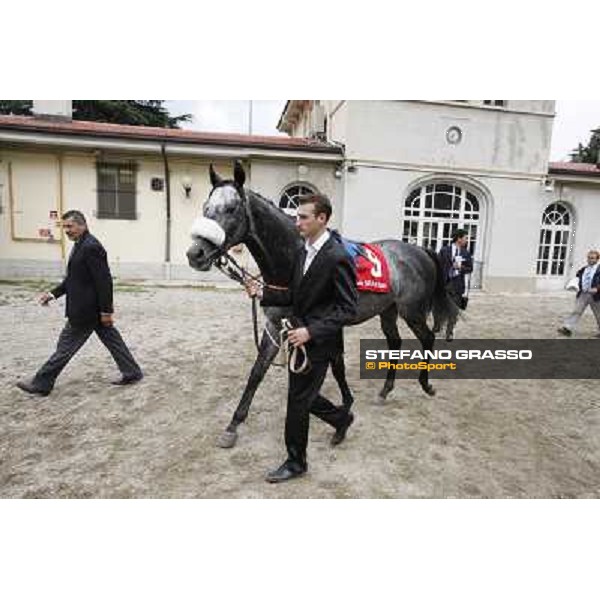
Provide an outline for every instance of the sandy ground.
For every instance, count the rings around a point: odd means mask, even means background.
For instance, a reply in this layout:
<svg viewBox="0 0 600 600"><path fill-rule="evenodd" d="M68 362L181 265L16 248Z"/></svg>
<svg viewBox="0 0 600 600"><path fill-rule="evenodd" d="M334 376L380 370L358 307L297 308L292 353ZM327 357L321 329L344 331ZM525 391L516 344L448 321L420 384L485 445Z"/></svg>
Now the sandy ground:
<svg viewBox="0 0 600 600"><path fill-rule="evenodd" d="M330 429L319 421L311 420L308 475L280 486L265 483L262 476L284 458L283 429L287 380L283 369L272 368L258 391L247 423L241 426L237 447L225 451L214 444L237 404L255 356L248 301L240 291L182 288L121 288L115 293L119 329L147 374L143 382L123 389L108 384L119 373L99 340L93 336L60 376L54 391L48 398L29 397L14 386L16 379L30 377L52 351L63 322L62 303L46 308L35 305L36 285L0 285L0 330L4 347L0 361L0 496L6 498L57 498L203 497L218 498L580 497L600 497L600 396L597 381L437 381L435 398L424 395L416 381L400 382L383 405L376 400L381 381L359 380L359 338L380 337L377 320L347 330L346 340L349 382L355 394L356 421L343 445L334 449L329 446ZM457 337L554 337L559 316L571 310L572 294L506 296L481 293L471 299L467 319L458 326ZM589 337L596 331L592 316L587 313L581 324L581 337ZM337 403L340 394L329 375L324 390ZM402 323L402 335L411 335Z"/></svg>

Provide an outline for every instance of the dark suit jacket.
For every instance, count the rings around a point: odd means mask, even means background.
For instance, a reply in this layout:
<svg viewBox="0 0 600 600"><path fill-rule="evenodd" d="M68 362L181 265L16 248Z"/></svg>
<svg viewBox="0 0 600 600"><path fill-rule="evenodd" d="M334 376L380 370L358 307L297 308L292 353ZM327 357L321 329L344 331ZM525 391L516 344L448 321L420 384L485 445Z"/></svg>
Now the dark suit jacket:
<svg viewBox="0 0 600 600"><path fill-rule="evenodd" d="M578 277L579 289L575 297L579 297L582 292L582 280L585 269L588 265L586 265L577 271L576 275L577 279ZM591 283L591 287L600 290L600 266L598 266L594 275ZM594 301L600 301L600 291L593 295Z"/></svg>
<svg viewBox="0 0 600 600"><path fill-rule="evenodd" d="M85 232L72 250L67 267L67 273L65 279L55 288L51 292L57 299L66 293L66 315L70 323L76 326L92 325L99 322L100 313L113 313L113 287L112 278L108 264L106 252L101 243L89 232Z"/></svg>
<svg viewBox="0 0 600 600"><path fill-rule="evenodd" d="M304 276L303 271L306 254L304 247L299 250L295 258L289 289L284 291L264 288L262 306L293 306L294 327L304 326L308 328L311 338L305 346L310 360L328 360L336 356L343 348L342 328L356 316L358 299L355 266L342 245L332 235L316 255Z"/></svg>
<svg viewBox="0 0 600 600"><path fill-rule="evenodd" d="M440 263L443 271L446 283L452 282L453 287L459 295L463 295L465 292L465 288L464 275L471 273L473 269L472 258L469 251L465 248L460 248L460 255L463 259L461 267L461 273L457 276L452 276L453 269L452 250L452 243L441 248L439 252Z"/></svg>

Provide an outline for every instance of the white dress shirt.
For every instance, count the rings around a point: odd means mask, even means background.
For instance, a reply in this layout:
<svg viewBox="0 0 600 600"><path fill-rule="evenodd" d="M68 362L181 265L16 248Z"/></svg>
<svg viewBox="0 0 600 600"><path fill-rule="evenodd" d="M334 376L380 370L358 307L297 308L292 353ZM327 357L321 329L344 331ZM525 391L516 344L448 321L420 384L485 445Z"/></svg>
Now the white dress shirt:
<svg viewBox="0 0 600 600"><path fill-rule="evenodd" d="M590 290L592 281L599 263L597 263L593 265L588 265L585 269L582 275L582 291L587 292Z"/></svg>
<svg viewBox="0 0 600 600"><path fill-rule="evenodd" d="M330 236L329 230L325 229L325 230L311 245L307 239L305 242L305 248L307 253L303 269L303 274L305 274L319 251L328 240Z"/></svg>
<svg viewBox="0 0 600 600"><path fill-rule="evenodd" d="M452 264L453 262L452 276L455 277L459 276L461 273L460 269L454 268L454 263L458 260L459 263L462 263L463 258L460 253L460 248L456 243L452 243Z"/></svg>

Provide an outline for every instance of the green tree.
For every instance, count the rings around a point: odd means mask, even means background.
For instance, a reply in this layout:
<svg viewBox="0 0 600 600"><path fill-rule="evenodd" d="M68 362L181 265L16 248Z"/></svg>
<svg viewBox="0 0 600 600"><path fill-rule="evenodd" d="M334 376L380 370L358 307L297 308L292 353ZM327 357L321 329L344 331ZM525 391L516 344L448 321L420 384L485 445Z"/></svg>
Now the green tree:
<svg viewBox="0 0 600 600"><path fill-rule="evenodd" d="M600 128L592 131L592 134L587 145L585 146L580 143L577 148L571 154L571 161L574 162L595 164L600 162Z"/></svg>
<svg viewBox="0 0 600 600"><path fill-rule="evenodd" d="M17 115L30 115L32 107L32 100L0 100L0 114Z"/></svg>
<svg viewBox="0 0 600 600"><path fill-rule="evenodd" d="M191 120L191 114L172 116L164 106L164 100L73 100L73 119L79 120L105 122L132 125L172 128L178 128L180 124ZM32 115L32 100L0 100L0 114Z"/></svg>

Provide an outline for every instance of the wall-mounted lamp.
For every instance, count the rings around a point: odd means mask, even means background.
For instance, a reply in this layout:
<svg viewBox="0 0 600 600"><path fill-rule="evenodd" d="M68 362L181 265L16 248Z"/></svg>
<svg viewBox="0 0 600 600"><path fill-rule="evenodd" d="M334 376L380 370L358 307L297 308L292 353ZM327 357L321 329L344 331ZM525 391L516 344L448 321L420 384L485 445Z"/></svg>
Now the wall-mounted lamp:
<svg viewBox="0 0 600 600"><path fill-rule="evenodd" d="M343 175L343 167L341 166L337 166L335 169L334 173L334 177L337 179L341 179Z"/></svg>
<svg viewBox="0 0 600 600"><path fill-rule="evenodd" d="M347 171L350 173L355 173L357 172L357 168L355 164L350 164L349 166L348 164Z"/></svg>
<svg viewBox="0 0 600 600"><path fill-rule="evenodd" d="M555 181L549 177L545 177L543 181L544 191L550 193L554 192L555 186Z"/></svg>
<svg viewBox="0 0 600 600"><path fill-rule="evenodd" d="M185 192L185 197L189 199L191 194L192 186L192 181L190 177L189 176L185 176L182 180L181 184Z"/></svg>

